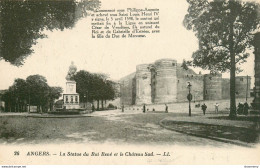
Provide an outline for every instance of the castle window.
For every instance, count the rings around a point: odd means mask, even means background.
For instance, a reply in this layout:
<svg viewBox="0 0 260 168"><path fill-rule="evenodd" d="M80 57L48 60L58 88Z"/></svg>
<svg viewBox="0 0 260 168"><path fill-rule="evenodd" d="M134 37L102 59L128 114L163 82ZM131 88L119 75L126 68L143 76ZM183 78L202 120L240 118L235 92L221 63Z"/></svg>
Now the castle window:
<svg viewBox="0 0 260 168"><path fill-rule="evenodd" d="M207 89L205 92L205 95L207 95Z"/></svg>
<svg viewBox="0 0 260 168"><path fill-rule="evenodd" d="M193 77L193 75L190 76Z"/></svg>
<svg viewBox="0 0 260 168"><path fill-rule="evenodd" d="M66 102L68 102L68 96L66 96Z"/></svg>
<svg viewBox="0 0 260 168"><path fill-rule="evenodd" d="M172 63L173 66L175 66L175 63Z"/></svg>
<svg viewBox="0 0 260 168"><path fill-rule="evenodd" d="M243 81L243 78L240 78L240 81Z"/></svg>
<svg viewBox="0 0 260 168"><path fill-rule="evenodd" d="M178 82L179 84L179 79Z"/></svg>
<svg viewBox="0 0 260 168"><path fill-rule="evenodd" d="M73 103L73 96L71 96L71 103Z"/></svg>
<svg viewBox="0 0 260 168"><path fill-rule="evenodd" d="M188 78L188 75L187 76Z"/></svg>
<svg viewBox="0 0 260 168"><path fill-rule="evenodd" d="M78 102L78 96L75 97L75 102Z"/></svg>

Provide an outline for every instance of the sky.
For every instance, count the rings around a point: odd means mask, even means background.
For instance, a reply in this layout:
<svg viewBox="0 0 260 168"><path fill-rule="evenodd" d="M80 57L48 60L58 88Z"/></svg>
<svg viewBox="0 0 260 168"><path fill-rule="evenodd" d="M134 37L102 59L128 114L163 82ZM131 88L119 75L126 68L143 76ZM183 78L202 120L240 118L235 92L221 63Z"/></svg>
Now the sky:
<svg viewBox="0 0 260 168"><path fill-rule="evenodd" d="M22 67L16 67L3 60L0 61L0 75L1 79L0 86L0 90L5 89L12 85L15 78L19 78L26 79L27 76L37 74L45 76L50 86L60 86L65 88L65 78L68 71L68 68L72 60L79 70L86 70L90 72L99 72L108 74L112 80L117 80L135 71L137 64L152 63L157 59L166 58L176 59L179 64L184 59L191 60L192 53L198 49L198 42L193 32L186 30L182 24L183 19L187 11L188 5L185 0L180 0L176 1L168 0L160 1L162 0L102 0L101 9L107 9L146 8L158 8L160 11L160 29L161 33L157 34L153 34L146 38L108 39L91 39L90 17L79 20L74 28L61 31L44 31L49 38L39 39L37 44L33 47L34 53L29 56ZM237 75L245 75L254 76L254 56L252 53L246 63L242 65L243 72ZM229 73L225 73L222 77L229 77ZM195 71L198 72L202 69L196 68ZM202 71L202 73L208 73L208 71Z"/></svg>

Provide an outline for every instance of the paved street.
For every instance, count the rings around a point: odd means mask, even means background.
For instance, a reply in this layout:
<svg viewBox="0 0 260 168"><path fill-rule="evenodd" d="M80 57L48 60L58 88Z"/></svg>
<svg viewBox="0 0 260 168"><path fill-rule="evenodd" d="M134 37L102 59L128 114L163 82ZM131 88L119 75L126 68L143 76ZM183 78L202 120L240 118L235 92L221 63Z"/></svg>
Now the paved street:
<svg viewBox="0 0 260 168"><path fill-rule="evenodd" d="M188 135L169 130L164 128L159 125L159 121L167 117L185 116L188 114L166 113L154 112L142 113L139 111L128 111L123 113L117 109L112 111L102 111L84 115L86 117L58 118L37 118L41 115L27 116L26 114L10 116L1 114L0 121L0 133L1 135L0 144L38 144L45 143L49 144L64 143L100 143L123 144L133 144L178 145L214 146L223 147L230 147L230 144L220 142L213 140Z"/></svg>

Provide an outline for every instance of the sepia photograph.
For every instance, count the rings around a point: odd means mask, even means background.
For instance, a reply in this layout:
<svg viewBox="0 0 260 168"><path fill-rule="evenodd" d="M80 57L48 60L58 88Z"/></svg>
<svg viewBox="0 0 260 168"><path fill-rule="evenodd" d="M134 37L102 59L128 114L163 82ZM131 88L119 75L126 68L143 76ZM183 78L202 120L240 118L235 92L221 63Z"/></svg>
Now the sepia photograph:
<svg viewBox="0 0 260 168"><path fill-rule="evenodd" d="M260 1L240 0L123 0L0 0L0 165L18 165L22 167L34 165L239 165L243 167L259 167L260 161Z"/></svg>

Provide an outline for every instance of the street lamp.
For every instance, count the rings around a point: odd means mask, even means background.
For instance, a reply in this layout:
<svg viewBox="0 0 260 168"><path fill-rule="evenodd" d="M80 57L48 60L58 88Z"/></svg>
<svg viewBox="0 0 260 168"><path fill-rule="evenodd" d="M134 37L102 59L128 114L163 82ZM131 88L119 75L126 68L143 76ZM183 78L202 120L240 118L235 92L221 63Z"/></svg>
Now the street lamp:
<svg viewBox="0 0 260 168"><path fill-rule="evenodd" d="M189 116L191 116L191 105L190 105L192 98L192 94L190 92L192 86L190 82L187 82L187 87L189 90L189 94L188 92L187 98L189 102Z"/></svg>
<svg viewBox="0 0 260 168"><path fill-rule="evenodd" d="M84 94L84 108L86 108L86 94Z"/></svg>

